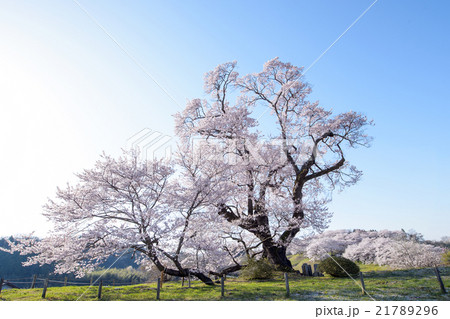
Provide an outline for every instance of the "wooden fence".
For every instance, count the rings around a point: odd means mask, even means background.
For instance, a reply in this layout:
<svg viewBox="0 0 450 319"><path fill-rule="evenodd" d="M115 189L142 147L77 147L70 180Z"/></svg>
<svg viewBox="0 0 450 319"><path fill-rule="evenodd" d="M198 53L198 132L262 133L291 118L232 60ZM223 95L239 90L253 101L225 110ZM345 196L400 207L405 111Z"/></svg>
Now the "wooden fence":
<svg viewBox="0 0 450 319"><path fill-rule="evenodd" d="M6 280L0 277L0 294L1 294L3 286L19 289L18 284L30 284L29 288L35 289L38 282L43 282L42 293L42 298L45 299L47 294L47 289L51 283L66 286L69 284L74 285L79 285L93 287L98 282L97 300L102 300L102 291L104 285L109 286L120 285L118 286L134 285L137 283L131 282L115 282L114 280L111 282L105 282L99 278L93 283L91 278L91 282L69 282L66 277L64 281L53 280L49 280L49 278L38 278L35 274L30 281ZM312 266L303 263L302 268L303 272L299 274L303 276L324 276L318 270L316 265L314 265L314 273L312 270ZM156 279L156 300L160 300L160 292L161 292L165 276L162 273L161 278ZM438 268L434 267L433 269L435 273L442 294L447 293ZM290 292L289 277L288 273L284 273L284 278L286 293L286 297L290 297ZM221 298L225 297L226 289L225 283L226 281L226 277L225 275L220 278L221 294ZM359 274L360 285L363 295L367 294L363 273L361 271ZM191 279L188 275L188 289L191 288ZM182 278L181 287L184 288L184 278ZM26 278L21 278L21 280L28 279Z"/></svg>

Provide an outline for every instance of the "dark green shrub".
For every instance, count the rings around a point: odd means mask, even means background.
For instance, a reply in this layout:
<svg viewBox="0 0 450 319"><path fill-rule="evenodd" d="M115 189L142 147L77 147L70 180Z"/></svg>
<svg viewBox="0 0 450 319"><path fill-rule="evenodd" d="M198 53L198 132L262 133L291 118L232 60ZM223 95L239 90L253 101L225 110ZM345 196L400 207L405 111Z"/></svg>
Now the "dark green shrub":
<svg viewBox="0 0 450 319"><path fill-rule="evenodd" d="M247 280L269 279L273 278L274 274L274 268L267 259L263 259L257 260L253 259L249 259L247 265L242 269L239 276Z"/></svg>
<svg viewBox="0 0 450 319"><path fill-rule="evenodd" d="M354 275L358 274L360 270L358 265L357 265L352 261L343 257L333 256L327 258L319 263L319 271L326 273L334 277L347 277L349 273L350 275Z"/></svg>

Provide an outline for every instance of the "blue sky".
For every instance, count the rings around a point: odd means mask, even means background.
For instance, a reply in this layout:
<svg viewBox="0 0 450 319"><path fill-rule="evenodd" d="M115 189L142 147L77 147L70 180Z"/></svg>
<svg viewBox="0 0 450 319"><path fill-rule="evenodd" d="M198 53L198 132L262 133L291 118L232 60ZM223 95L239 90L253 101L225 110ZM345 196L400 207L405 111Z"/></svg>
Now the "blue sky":
<svg viewBox="0 0 450 319"><path fill-rule="evenodd" d="M203 96L203 74L223 62L237 60L241 74L259 71L265 61L277 56L296 65L308 67L373 1L135 1L78 1L82 7L140 63L177 102L169 98L104 32L74 1L1 1L0 6L0 137L1 156L0 165L1 235L36 232L43 235L49 226L41 215L41 205L61 186L74 179L73 173L91 166L101 151L117 155L129 137L146 127L170 135L173 131L172 115L190 98ZM448 235L450 205L448 200L450 176L447 121L450 117L448 94L450 67L448 56L450 41L449 3L445 1L396 1L380 0L305 74L313 89L311 99L320 101L323 106L341 112L352 109L366 114L377 123L369 132L375 138L371 148L353 151L346 157L364 172L363 181L341 193L335 193L330 208L335 213L330 228L414 229L432 240Z"/></svg>

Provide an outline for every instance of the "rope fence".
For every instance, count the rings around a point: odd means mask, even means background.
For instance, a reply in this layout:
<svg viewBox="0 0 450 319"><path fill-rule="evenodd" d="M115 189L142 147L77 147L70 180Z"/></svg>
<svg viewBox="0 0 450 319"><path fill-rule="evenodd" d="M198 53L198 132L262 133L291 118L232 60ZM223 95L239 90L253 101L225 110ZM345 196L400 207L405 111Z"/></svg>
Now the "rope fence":
<svg viewBox="0 0 450 319"><path fill-rule="evenodd" d="M156 288L148 287L145 289L152 290L156 290L156 300L160 300L160 293L162 289L164 281L164 272L162 272L161 278L157 278L157 281L149 281L138 283L134 282L104 281L99 278L93 282L81 281L68 281L66 276L65 281L59 280L52 280L48 278L38 278L36 275L32 277L6 280L0 277L0 294L4 285L14 289L24 289L24 287L19 287L16 285L28 285L25 289L36 288L37 281L42 283L43 287L38 289L43 289L42 294L42 298L45 299L47 290L50 284L59 284L59 286L75 285L88 286L87 289L94 288L98 288L97 299L102 300L102 289L106 286L112 287L115 286L125 286L145 284L156 284ZM356 280L360 280L360 284L356 283L360 286L362 295L367 295L373 299L368 292L364 280L369 280L377 277L371 277L367 272L365 277L361 271L359 274L351 278L356 282ZM441 271L436 267L432 268L425 268L435 273L442 295L447 293L447 291L441 277ZM291 293L289 273L284 273L284 278L280 282L276 282L278 285L280 283L285 285L285 296L289 298ZM213 282L220 284L221 292L221 298L225 297L225 284L227 280L227 276L223 275L222 277L216 277ZM187 289L191 288L191 279L189 275L188 279L189 285L184 288L184 279L182 277L181 286L178 288L172 286L171 289ZM250 283L246 280L241 280L236 277L230 277L232 283ZM301 274L297 273L297 275L306 276L311 273L307 271L305 274ZM175 282L180 280L173 281L167 280L170 282ZM308 276L311 277L318 277L318 275L314 276Z"/></svg>
<svg viewBox="0 0 450 319"><path fill-rule="evenodd" d="M31 277L23 277L25 278L3 279L3 286L7 286L11 284L14 285L30 285L26 287L20 287L20 289L30 288L31 285L38 285L38 283L43 284L47 281L49 283L59 284L64 286L71 285L79 285L81 286L92 285L93 281L77 281L59 280L55 280L47 278ZM121 286L134 285L144 283L149 283L148 281L144 282L126 282L118 281L112 280L114 281L103 281L103 285L108 286Z"/></svg>

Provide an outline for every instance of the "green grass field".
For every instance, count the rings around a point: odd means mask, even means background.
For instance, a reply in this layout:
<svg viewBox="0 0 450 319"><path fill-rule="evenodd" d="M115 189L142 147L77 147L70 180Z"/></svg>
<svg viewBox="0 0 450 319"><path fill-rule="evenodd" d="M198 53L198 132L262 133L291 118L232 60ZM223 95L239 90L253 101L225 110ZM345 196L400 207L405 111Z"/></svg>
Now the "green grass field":
<svg viewBox="0 0 450 319"><path fill-rule="evenodd" d="M305 277L289 274L291 297L286 297L285 283L280 272L275 280L246 282L242 280L229 278L225 282L225 295L222 299L220 285L209 287L198 281L193 281L191 288L181 287L181 282L169 282L164 284L160 296L160 300L372 300L367 294L362 296L358 278L355 283L351 278L313 277ZM404 270L400 271L384 270L369 271L364 273L366 289L371 296L376 300L450 300L450 267L442 267L441 271L443 280L449 292L445 295L441 294L436 277L432 269ZM78 287L71 286L67 287L48 287L46 299L41 299L42 289L12 289L4 290L1 295L1 300L97 300L97 287ZM103 287L102 300L156 300L156 283L114 287Z"/></svg>
<svg viewBox="0 0 450 319"><path fill-rule="evenodd" d="M295 255L291 255L287 257L291 262L293 266L294 269L302 271L301 270L301 268L302 264L306 263L312 266L313 266L314 262L313 262L307 258L303 257L300 253ZM390 270L390 268L386 266L381 266L374 264L368 264L368 265L360 263L357 263L360 268L361 272L379 271Z"/></svg>

